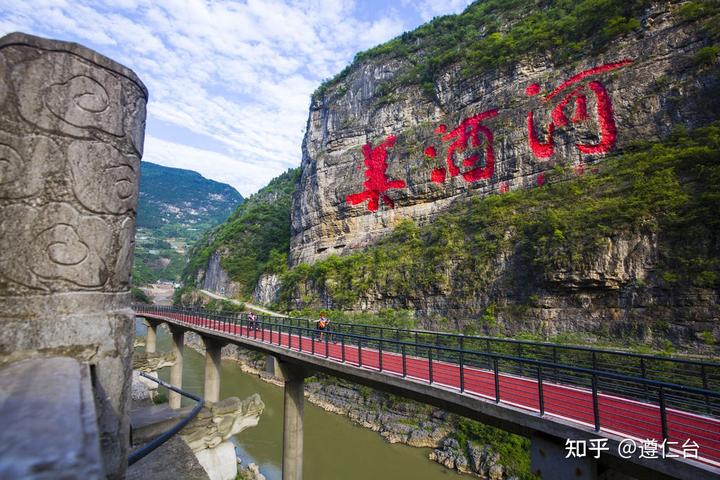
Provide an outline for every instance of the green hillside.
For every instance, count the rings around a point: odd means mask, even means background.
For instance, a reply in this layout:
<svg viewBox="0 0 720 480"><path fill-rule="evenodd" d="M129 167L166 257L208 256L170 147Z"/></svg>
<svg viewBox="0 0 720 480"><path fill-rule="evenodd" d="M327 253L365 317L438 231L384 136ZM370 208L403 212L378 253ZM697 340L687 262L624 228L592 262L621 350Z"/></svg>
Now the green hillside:
<svg viewBox="0 0 720 480"><path fill-rule="evenodd" d="M375 247L344 257L333 256L312 265L303 264L283 274L279 309L297 308L296 299L302 298L304 307L322 307L320 292L327 292L339 309L352 309L360 297L381 292L384 297L400 299L400 308L409 308L412 301L440 290L457 299L473 299L479 292L490 291L491 299L497 302L514 296L515 302L505 307L505 317L520 317L538 300L536 294L557 271L576 271L582 278L584 266L606 245L608 237L631 233L653 234L658 237L660 255L658 267L646 278L636 279L638 289L653 287L679 293L685 288L717 288L720 283L720 149L720 122L690 133L678 128L664 143L637 144L629 152L604 161L598 173L579 176L557 167L544 187L479 198L475 197L461 203L426 227L419 227L408 221L399 224L391 235ZM497 333L494 328L499 309L491 303L478 324L466 325L470 332ZM508 272L498 269L497 258L509 257L514 266ZM498 290L505 290L505 299L499 297ZM712 332L707 332L708 341L712 341ZM315 285L307 291L305 285Z"/></svg>
<svg viewBox="0 0 720 480"><path fill-rule="evenodd" d="M185 264L184 260L188 245L194 243L209 229L223 222L243 200L242 196L231 186L202 177L199 173L193 171L163 166L144 161L141 165L140 193L137 220L136 244L133 271L133 284L138 285L152 283L158 280L173 281L179 280Z"/></svg>
<svg viewBox="0 0 720 480"><path fill-rule="evenodd" d="M474 2L462 14L439 17L410 32L405 33L386 43L357 54L353 62L333 78L323 83L315 93L315 97L321 96L363 62L394 58L406 60L408 66L398 75L384 85L384 90L391 100L393 89L400 85L414 84L421 85L430 98L434 97L437 77L449 66L457 65L466 77L477 75L490 69L509 66L529 54L537 54L555 63L562 63L604 50L611 41L627 33L640 29L644 11L655 2L648 0L483 0ZM676 1L680 17L686 21L701 19L709 37L716 38L720 37L720 4L713 0L701 0L686 2Z"/></svg>
<svg viewBox="0 0 720 480"><path fill-rule="evenodd" d="M287 171L274 179L265 187L247 199L230 217L226 222L216 229L206 234L192 249L189 262L183 273L183 277L185 285L192 285L198 271L205 268L212 253L216 251L227 252L223 256L221 264L233 280L240 283L244 294L250 295L262 272L284 268L290 239L290 213L292 196L301 170L297 168Z"/></svg>

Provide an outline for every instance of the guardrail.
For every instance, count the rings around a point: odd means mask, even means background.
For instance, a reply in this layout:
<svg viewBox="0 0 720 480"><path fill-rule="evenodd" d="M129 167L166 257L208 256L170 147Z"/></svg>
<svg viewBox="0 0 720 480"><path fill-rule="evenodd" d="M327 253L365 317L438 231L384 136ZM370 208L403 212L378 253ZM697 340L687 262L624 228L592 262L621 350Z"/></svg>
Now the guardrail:
<svg viewBox="0 0 720 480"><path fill-rule="evenodd" d="M144 372L138 372L141 376L157 383L160 385L181 395L196 401L197 403L188 415L179 421L171 428L144 445L140 448L130 454L128 458L128 466L132 465L146 456L163 444L188 424L192 419L196 417L204 405L204 401L201 397L173 386L159 379L149 375Z"/></svg>
<svg viewBox="0 0 720 480"><path fill-rule="evenodd" d="M240 336L325 358L458 390L462 393L480 396L497 403L503 402L543 415L550 414L587 425L596 431L607 430L642 439L657 439L669 453L689 442L694 442L702 448L704 460L720 465L720 419L716 418L720 410L720 393L701 387L651 379L602 368L597 362L594 368L563 363L564 357L559 355L551 360L521 356L489 351L458 348L432 343L360 334L337 330L322 332L299 323L285 322L270 322L263 316L250 323L245 315L221 315L198 311L156 306L136 306L138 313L155 313L185 324Z"/></svg>

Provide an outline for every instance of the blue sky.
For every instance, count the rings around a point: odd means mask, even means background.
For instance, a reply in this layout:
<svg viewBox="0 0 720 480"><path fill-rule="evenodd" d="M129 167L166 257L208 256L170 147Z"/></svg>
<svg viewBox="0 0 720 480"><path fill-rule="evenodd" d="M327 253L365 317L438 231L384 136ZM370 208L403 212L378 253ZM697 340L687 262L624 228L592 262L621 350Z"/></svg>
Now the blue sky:
<svg viewBox="0 0 720 480"><path fill-rule="evenodd" d="M351 61L355 53L386 41L439 15L462 12L470 0L386 0L246 1L182 0L3 0L0 4L0 35L16 31L81 43L133 69L148 86L150 93L144 160L171 166L196 170L206 177L231 184L245 196L253 193L286 169L300 165L302 139L306 123L310 95L324 79L332 77Z"/></svg>

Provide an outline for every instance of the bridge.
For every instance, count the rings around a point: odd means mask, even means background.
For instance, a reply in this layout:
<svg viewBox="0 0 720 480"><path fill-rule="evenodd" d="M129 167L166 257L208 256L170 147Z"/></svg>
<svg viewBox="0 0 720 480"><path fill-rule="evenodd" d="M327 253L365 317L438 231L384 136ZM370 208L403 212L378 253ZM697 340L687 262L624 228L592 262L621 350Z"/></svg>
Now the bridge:
<svg viewBox="0 0 720 480"><path fill-rule="evenodd" d="M320 335L310 320L263 316L251 321L243 314L220 315L200 310L135 304L135 313L149 322L147 351L156 351L156 328L162 321L170 327L177 362L171 372L171 384L181 388L183 339L185 331L193 331L203 338L206 348L205 398L213 402L219 395L220 348L228 342L273 356L285 389L285 406L283 452L283 479L302 478L303 379L314 370L443 408L448 411L531 438L532 470L545 478L598 478L607 471L636 478L718 478L720 471L720 363L545 343L333 322L333 329ZM566 458L568 442L581 442L602 439L603 455ZM180 408L180 397L170 392L170 408ZM649 448L628 454L629 441ZM655 455L647 453L655 445Z"/></svg>

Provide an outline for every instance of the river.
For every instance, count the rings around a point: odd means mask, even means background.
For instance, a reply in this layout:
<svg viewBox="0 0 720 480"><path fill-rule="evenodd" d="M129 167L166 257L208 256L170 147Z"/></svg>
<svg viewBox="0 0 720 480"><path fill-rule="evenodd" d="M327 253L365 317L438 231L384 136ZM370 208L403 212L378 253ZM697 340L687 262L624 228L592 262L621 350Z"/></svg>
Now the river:
<svg viewBox="0 0 720 480"><path fill-rule="evenodd" d="M381 480L385 479L402 480L433 480L455 478L457 474L428 459L429 449L414 448L404 445L387 443L375 432L352 424L346 417L327 412L305 401L304 420L304 478L315 480ZM257 392L266 406L257 426L242 432L233 439L240 457L245 464L256 463L268 480L281 480L283 399L282 388L265 382L254 375L243 373L234 361L222 360L220 398L235 396L243 399ZM184 352L183 389L202 395L204 371L204 357L186 346ZM158 351L170 351L171 340L164 329L158 329ZM136 335L145 336L145 327L137 321ZM169 380L169 367L160 372L160 378Z"/></svg>

